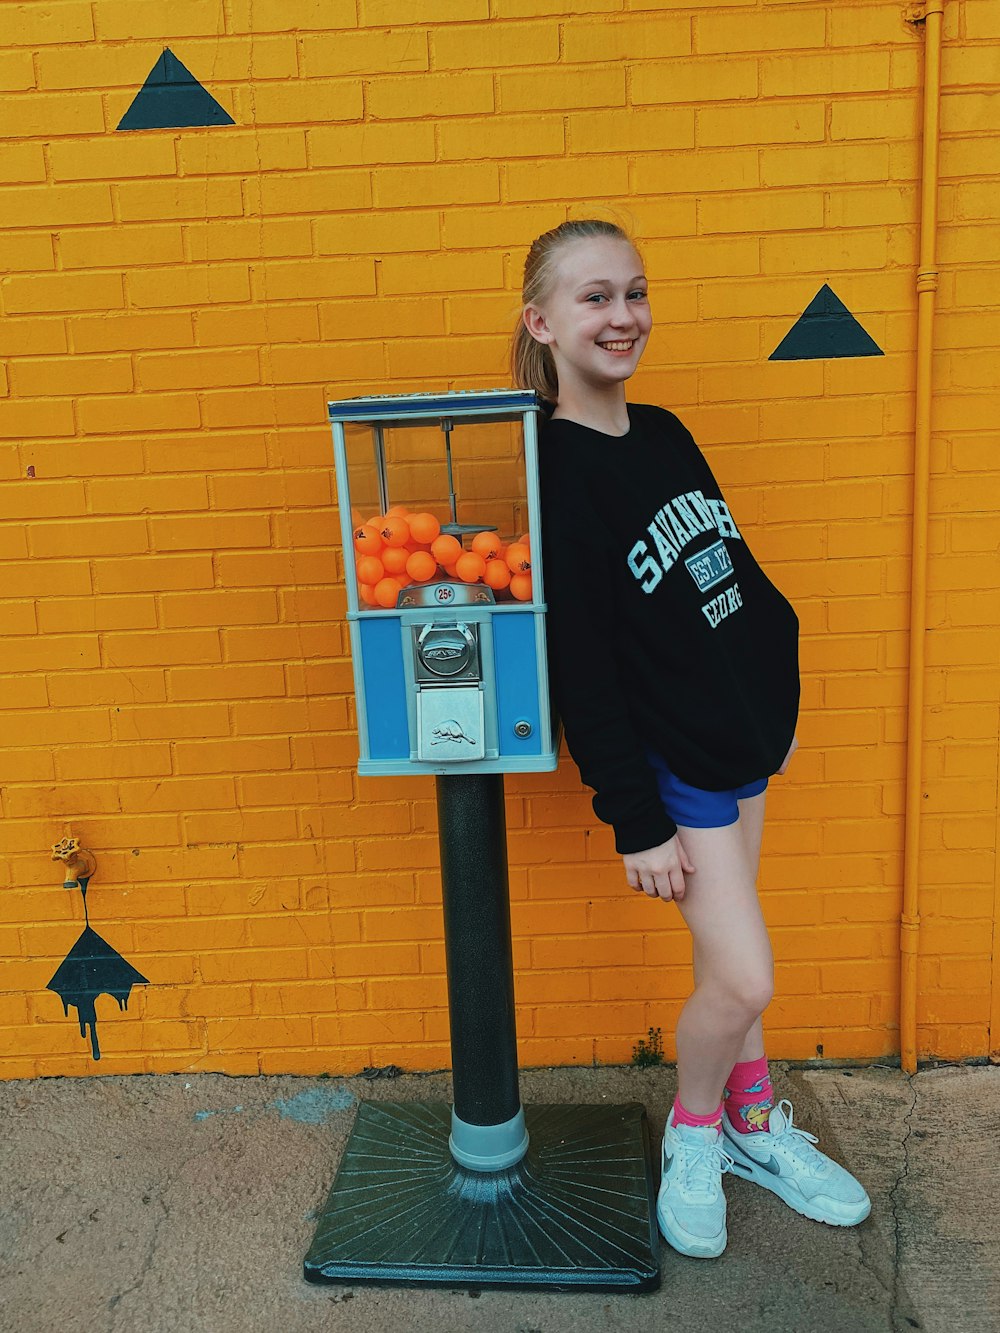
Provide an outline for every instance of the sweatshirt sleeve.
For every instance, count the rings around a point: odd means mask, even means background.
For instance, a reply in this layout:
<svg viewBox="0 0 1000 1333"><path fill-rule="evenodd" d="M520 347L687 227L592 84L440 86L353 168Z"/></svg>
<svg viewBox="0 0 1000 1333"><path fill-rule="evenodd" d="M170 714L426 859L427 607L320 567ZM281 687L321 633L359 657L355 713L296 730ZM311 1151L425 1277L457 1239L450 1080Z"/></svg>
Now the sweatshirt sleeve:
<svg viewBox="0 0 1000 1333"><path fill-rule="evenodd" d="M614 827L616 850L622 854L647 850L672 838L677 828L663 807L656 780L627 708L626 684L616 650L616 620L609 548L604 526L581 481L577 461L570 462L560 450L543 446L542 479L543 513L543 556L550 682L555 704L563 722L569 751L578 766L583 782L594 790L593 807L598 819Z"/></svg>

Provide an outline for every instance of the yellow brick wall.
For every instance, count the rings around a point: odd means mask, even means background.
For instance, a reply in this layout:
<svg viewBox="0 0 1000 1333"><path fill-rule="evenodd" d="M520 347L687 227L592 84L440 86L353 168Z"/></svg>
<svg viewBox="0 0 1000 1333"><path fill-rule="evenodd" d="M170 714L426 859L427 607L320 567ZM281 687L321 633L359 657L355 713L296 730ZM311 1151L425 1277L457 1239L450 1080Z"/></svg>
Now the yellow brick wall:
<svg viewBox="0 0 1000 1333"><path fill-rule="evenodd" d="M0 862L0 1076L194 1070L344 1072L391 1062L424 1069L449 1063L434 796L430 779L360 779L325 400L369 391L502 384L523 253L532 236L569 215L612 214L634 229L647 257L658 327L633 392L677 409L702 443L750 543L802 618L801 751L770 791L761 892L777 955L778 996L769 1012L770 1052L783 1058L886 1056L898 1050L898 917L901 895L922 34L901 2L689 0L224 0L30 0L11 8L0 56L0 212L6 221L0 285L0 559L3 856ZM994 0L947 0L923 796L919 1053L955 1058L1000 1048L997 971L998 473L1000 14ZM674 911L629 895L611 841L568 759L557 773L506 780L521 1062L624 1061L650 1025L670 1033L688 984L689 942ZM89 897L91 924L147 978L123 1015L107 995L99 1001L100 1065L47 984L83 924L80 894L64 892L47 848L71 832L99 858ZM233 116L233 126L115 133L116 126L166 45ZM826 281L886 352L879 358L774 363L766 358Z"/></svg>

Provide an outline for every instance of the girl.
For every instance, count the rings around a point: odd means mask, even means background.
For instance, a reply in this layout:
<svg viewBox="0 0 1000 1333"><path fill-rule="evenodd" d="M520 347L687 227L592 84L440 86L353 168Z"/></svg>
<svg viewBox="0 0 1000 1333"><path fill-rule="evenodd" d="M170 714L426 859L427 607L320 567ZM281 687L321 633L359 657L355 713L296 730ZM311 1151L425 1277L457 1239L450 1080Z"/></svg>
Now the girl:
<svg viewBox="0 0 1000 1333"><path fill-rule="evenodd" d="M704 457L677 417L662 408L626 403L625 384L636 370L653 326L642 262L630 239L614 223L568 221L534 241L525 263L522 312L511 356L517 384L535 390L551 409L539 446L551 684L570 748L600 819L612 825L629 886L649 896L675 902L693 936L694 988L676 1023L678 1092L666 1121L657 1214L663 1237L681 1253L705 1258L721 1255L727 1240L722 1174L730 1169L772 1191L805 1216L837 1225L857 1224L871 1211L868 1195L850 1174L812 1146L817 1139L794 1125L791 1103L774 1105L760 1018L772 995L773 955L755 891L768 775L784 773L794 752L799 693L796 615L751 555Z"/></svg>

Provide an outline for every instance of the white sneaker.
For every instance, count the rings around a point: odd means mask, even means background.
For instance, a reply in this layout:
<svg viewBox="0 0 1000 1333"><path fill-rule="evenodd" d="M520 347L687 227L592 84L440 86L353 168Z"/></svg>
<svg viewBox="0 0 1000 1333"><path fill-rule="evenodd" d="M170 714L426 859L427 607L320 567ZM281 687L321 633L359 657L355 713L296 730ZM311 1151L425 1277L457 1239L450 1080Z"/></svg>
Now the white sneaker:
<svg viewBox="0 0 1000 1333"><path fill-rule="evenodd" d="M674 1249L688 1256L709 1258L721 1255L727 1244L726 1203L722 1187L722 1174L731 1168L732 1159L724 1149L722 1134L714 1128L674 1125L672 1109L665 1130L662 1148L662 1174L657 1203L657 1216L661 1234Z"/></svg>
<svg viewBox="0 0 1000 1333"><path fill-rule="evenodd" d="M856 1225L869 1215L872 1203L862 1185L846 1170L813 1146L818 1141L816 1137L793 1124L793 1109L789 1100L783 1100L769 1112L769 1127L766 1131L743 1134L735 1130L725 1110L722 1120L727 1152L731 1155L733 1172L773 1192L797 1212L812 1219L839 1226Z"/></svg>

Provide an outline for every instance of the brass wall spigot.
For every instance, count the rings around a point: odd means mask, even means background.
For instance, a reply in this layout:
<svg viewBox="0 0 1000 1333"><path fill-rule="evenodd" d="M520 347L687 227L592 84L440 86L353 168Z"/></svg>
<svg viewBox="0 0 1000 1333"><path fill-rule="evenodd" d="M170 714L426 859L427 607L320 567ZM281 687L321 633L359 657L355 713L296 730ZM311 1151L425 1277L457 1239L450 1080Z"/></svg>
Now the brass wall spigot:
<svg viewBox="0 0 1000 1333"><path fill-rule="evenodd" d="M96 859L90 851L80 848L79 839L69 836L52 845L52 860L62 862L65 867L64 889L82 888L81 881L86 885L96 869Z"/></svg>

